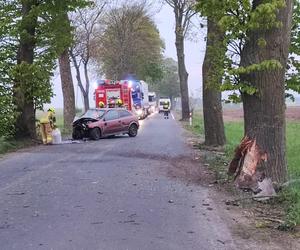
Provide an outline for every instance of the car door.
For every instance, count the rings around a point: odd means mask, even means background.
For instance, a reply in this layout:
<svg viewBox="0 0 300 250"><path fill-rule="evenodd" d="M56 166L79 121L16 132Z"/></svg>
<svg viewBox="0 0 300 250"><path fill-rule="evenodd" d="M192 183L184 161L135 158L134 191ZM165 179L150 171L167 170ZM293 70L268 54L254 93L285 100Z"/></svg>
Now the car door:
<svg viewBox="0 0 300 250"><path fill-rule="evenodd" d="M103 119L104 125L103 130L103 134L105 135L114 134L120 132L122 128L121 122L119 118L119 114L117 110L109 110L105 115Z"/></svg>
<svg viewBox="0 0 300 250"><path fill-rule="evenodd" d="M132 120L132 114L126 110L119 110L119 114L120 118L119 118L121 121L122 128L122 132L127 132L129 128L129 126Z"/></svg>

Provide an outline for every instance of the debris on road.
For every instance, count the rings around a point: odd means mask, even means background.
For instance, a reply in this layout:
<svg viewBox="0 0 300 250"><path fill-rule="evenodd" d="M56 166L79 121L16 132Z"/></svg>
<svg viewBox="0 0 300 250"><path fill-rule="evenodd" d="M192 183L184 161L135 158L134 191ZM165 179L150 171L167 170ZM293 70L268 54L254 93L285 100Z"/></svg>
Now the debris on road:
<svg viewBox="0 0 300 250"><path fill-rule="evenodd" d="M240 204L238 200L226 200L225 203L228 207L230 205L233 206L240 206Z"/></svg>
<svg viewBox="0 0 300 250"><path fill-rule="evenodd" d="M221 244L225 245L225 242L221 240L218 239L217 242L221 243Z"/></svg>
<svg viewBox="0 0 300 250"><path fill-rule="evenodd" d="M135 220L129 220L125 221L119 221L119 223L125 223L123 224L130 223L135 223Z"/></svg>
<svg viewBox="0 0 300 250"><path fill-rule="evenodd" d="M62 141L59 143L54 144L54 145L69 144L78 144L83 143L87 140L65 140L63 141Z"/></svg>
<svg viewBox="0 0 300 250"><path fill-rule="evenodd" d="M7 195L25 195L25 192L16 192L14 193L7 193Z"/></svg>
<svg viewBox="0 0 300 250"><path fill-rule="evenodd" d="M270 178L266 178L260 182L258 182L258 188L259 192L258 193L254 195L255 199L260 201L269 199L269 198L277 195L273 186L273 184Z"/></svg>
<svg viewBox="0 0 300 250"><path fill-rule="evenodd" d="M91 222L92 225L97 225L105 223L102 221L98 221L100 222Z"/></svg>

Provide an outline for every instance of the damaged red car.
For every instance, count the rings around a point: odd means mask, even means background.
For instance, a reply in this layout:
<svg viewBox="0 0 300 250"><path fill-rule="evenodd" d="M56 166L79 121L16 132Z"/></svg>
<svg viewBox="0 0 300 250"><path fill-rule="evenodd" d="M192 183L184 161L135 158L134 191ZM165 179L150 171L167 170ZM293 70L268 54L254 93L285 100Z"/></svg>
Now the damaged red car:
<svg viewBox="0 0 300 250"><path fill-rule="evenodd" d="M133 114L129 111L125 109L121 108L104 108L100 109L90 109L78 119L73 122L73 131L72 136L74 140L86 138L90 138L94 140L98 140L103 137L121 134L127 134L131 137L137 136L139 125L138 117Z"/></svg>

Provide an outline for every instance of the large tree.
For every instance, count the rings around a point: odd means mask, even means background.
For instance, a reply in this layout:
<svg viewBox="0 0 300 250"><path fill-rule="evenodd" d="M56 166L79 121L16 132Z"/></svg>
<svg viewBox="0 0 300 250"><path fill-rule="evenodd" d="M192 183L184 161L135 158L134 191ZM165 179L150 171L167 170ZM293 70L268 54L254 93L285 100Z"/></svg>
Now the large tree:
<svg viewBox="0 0 300 250"><path fill-rule="evenodd" d="M64 122L64 130L67 131L71 131L72 127L72 123L76 114L75 101L75 97L73 80L72 76L71 67L70 61L69 50L67 47L61 54L59 57L59 64L61 80L61 84L63 96L63 100L64 106L63 110Z"/></svg>
<svg viewBox="0 0 300 250"><path fill-rule="evenodd" d="M188 78L188 73L186 69L185 61L184 42L191 23L191 19L195 14L194 6L195 2L194 0L164 0L173 10L175 18L175 35L176 39L175 44L177 53L178 65L178 71L180 82L181 97L182 113L182 120L189 119L190 113L189 101Z"/></svg>
<svg viewBox="0 0 300 250"><path fill-rule="evenodd" d="M136 75L140 79L157 79L157 77L161 75L161 70L162 52L164 45L161 39L157 28L154 22L150 17L145 2L140 3L125 4L120 7L114 8L108 12L104 20L105 22L105 27L103 35L98 39L97 43L99 44L98 51L95 55L94 59L99 63L102 71L108 79L123 79L130 74Z"/></svg>
<svg viewBox="0 0 300 250"><path fill-rule="evenodd" d="M17 0L12 0L1 3L1 7L6 11L1 11L0 35L3 39L1 45L5 55L4 69L7 76L5 81L9 80L15 84L6 84L6 87L13 89L14 96L13 101L15 108L15 114L16 120L15 125L17 138L25 137L34 138L36 133L35 126L35 110L43 108L43 104L49 102L52 94L52 87L50 81L55 65L56 60L58 56L57 45L61 42L62 34L57 32L59 27L57 20L61 13L80 6L87 1L81 0L72 1L70 0L57 0L53 1L47 0L43 1L37 0L29 0L25 1ZM17 49L14 51L10 50L13 46Z"/></svg>
<svg viewBox="0 0 300 250"><path fill-rule="evenodd" d="M229 97L232 101L238 101L242 98L244 110L245 130L245 134L251 138L256 140L261 149L266 152L268 156L268 160L264 165L267 176L271 177L273 181L282 182L287 178L285 151L285 98L286 76L287 60L290 43L290 37L292 20L292 7L293 5L291 0L274 0L234 1L230 0L222 1L207 0L203 6L209 14L219 19L218 25L222 28L225 33L224 43L227 45L222 89L234 91Z"/></svg>
<svg viewBox="0 0 300 250"><path fill-rule="evenodd" d="M151 84L150 87L161 96L167 96L171 98L172 100L176 97L180 97L180 87L178 73L178 65L176 61L174 59L170 58L165 58L163 61L163 68L162 66L163 71L163 75L162 79L156 82Z"/></svg>
<svg viewBox="0 0 300 250"><path fill-rule="evenodd" d="M261 0L253 0L253 18L258 18L258 27L248 33L248 37L241 56L241 66L246 68L252 65L272 60L276 60L279 64L275 69L250 72L241 75L241 80L258 89L254 95L250 95L246 93L242 93L245 121L245 134L251 138L255 138L262 149L267 152L268 160L265 166L267 174L275 181L282 183L287 179L287 167L285 154L286 150L285 136L285 75L290 43L292 12L292 0L285 0L284 6L280 6L277 16L277 21L279 25L274 26L266 30L264 26L264 17L258 16L260 12L264 7L265 1ZM261 46L258 42L261 38L265 41L265 45Z"/></svg>
<svg viewBox="0 0 300 250"><path fill-rule="evenodd" d="M220 87L222 83L222 78L224 62L225 52L226 51L223 42L224 36L224 32L220 30L217 24L213 18L209 17L207 20L207 39L206 52L203 64L202 71L203 81L202 80L203 88L203 115L204 123L205 141L205 145L212 146L223 146L226 141L223 118L222 103L222 98L221 94ZM213 49L214 52L218 51L218 53L212 53Z"/></svg>
<svg viewBox="0 0 300 250"><path fill-rule="evenodd" d="M223 146L226 141L223 118L222 101L222 96L221 92L222 80L224 72L224 67L226 48L224 41L225 36L225 32L219 27L218 23L220 16L212 14L210 9L206 10L208 2L199 0L196 6L197 11L201 12L201 15L206 17L207 25L206 48L205 56L202 68L203 110L205 140L205 144L209 146Z"/></svg>
<svg viewBox="0 0 300 250"><path fill-rule="evenodd" d="M90 79L89 71L92 58L93 60L93 55L96 50L98 46L97 42L97 38L102 34L102 28L101 19L103 15L105 7L108 1L106 0L98 0L93 4L83 9L78 10L72 17L72 24L75 30L75 40L70 52L73 64L75 68L76 72L76 76L77 82L84 100L84 109L89 110ZM81 69L82 69L84 77L82 77Z"/></svg>
<svg viewBox="0 0 300 250"><path fill-rule="evenodd" d="M34 61L34 52L36 45L36 31L38 23L38 14L36 10L39 5L39 0L34 0L30 1L22 1L21 8L20 35L21 33L20 40L17 55L18 75L15 79L14 92L14 102L16 106L16 110L18 114L16 121L16 137L27 137L35 138L35 114L34 103L33 98L29 96L29 98L25 95L29 95L28 91L26 90L27 84L23 82L30 79L22 79L23 74L24 76L23 70L29 70Z"/></svg>
<svg viewBox="0 0 300 250"><path fill-rule="evenodd" d="M59 43L56 44L57 49L56 50L59 57L58 59L59 65L62 92L63 96L63 108L64 128L65 132L71 131L72 127L72 123L76 113L75 108L75 98L73 81L70 62L69 49L73 42L73 32L69 18L67 12L63 10L59 12L59 16L56 17L58 26L56 32L59 33L61 38Z"/></svg>
<svg viewBox="0 0 300 250"><path fill-rule="evenodd" d="M0 17L6 17L6 19L1 19L0 24L0 44L1 48L0 53L0 137L5 136L9 136L13 135L14 131L13 125L15 117L14 112L12 85L13 80L11 77L10 72L12 65L14 65L16 57L17 45L16 38L11 35L16 31L16 27L7 26L5 22L10 23L15 19L15 8L7 3L2 1L0 4Z"/></svg>
<svg viewBox="0 0 300 250"><path fill-rule="evenodd" d="M66 65L67 64L66 47L61 46L65 41L66 37L70 36L69 29L64 31L65 23L60 16L78 8L86 6L87 0L61 0L29 1L13 0L0 2L0 13L1 17L0 26L1 50L0 54L1 60L0 92L1 113L0 115L1 135L7 135L12 133L14 127L12 123L17 127L17 138L24 137L35 137L35 110L43 108L43 104L50 102L52 91L50 80L54 70L56 60L61 54ZM142 68L152 72L151 68L160 68L153 64L149 63L147 67ZM31 55L25 58L24 53L26 45ZM13 88L15 93L15 98L12 98ZM63 91L69 95L70 91ZM18 61L16 56L19 50ZM69 72L67 77L71 79ZM67 82L63 79L63 84ZM154 32L155 37L157 33Z"/></svg>

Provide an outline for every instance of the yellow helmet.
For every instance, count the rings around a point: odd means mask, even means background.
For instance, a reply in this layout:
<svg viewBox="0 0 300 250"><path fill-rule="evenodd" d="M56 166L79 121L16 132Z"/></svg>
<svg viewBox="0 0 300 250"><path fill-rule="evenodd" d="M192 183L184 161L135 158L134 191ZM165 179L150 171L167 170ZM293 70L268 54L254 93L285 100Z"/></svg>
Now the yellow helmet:
<svg viewBox="0 0 300 250"><path fill-rule="evenodd" d="M55 109L52 107L47 110L50 112L55 113Z"/></svg>
<svg viewBox="0 0 300 250"><path fill-rule="evenodd" d="M99 107L102 108L105 106L104 102L100 101L99 103Z"/></svg>
<svg viewBox="0 0 300 250"><path fill-rule="evenodd" d="M121 99L118 99L117 102L118 105L122 105L123 103Z"/></svg>

